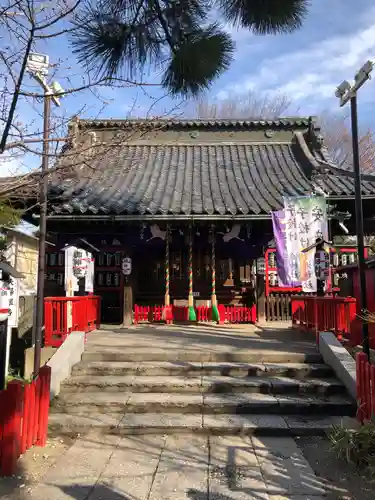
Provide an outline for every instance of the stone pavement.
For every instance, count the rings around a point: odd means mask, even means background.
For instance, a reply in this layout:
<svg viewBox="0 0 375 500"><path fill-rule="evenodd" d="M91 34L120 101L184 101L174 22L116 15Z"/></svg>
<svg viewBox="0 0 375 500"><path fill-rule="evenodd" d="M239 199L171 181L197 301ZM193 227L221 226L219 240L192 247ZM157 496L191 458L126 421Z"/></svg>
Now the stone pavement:
<svg viewBox="0 0 375 500"><path fill-rule="evenodd" d="M234 325L201 324L195 325L138 325L125 328L104 326L98 331L92 332L87 336L89 351L111 352L117 348L136 355L134 361L147 361L150 356L152 361L158 360L155 356L167 353L169 361L174 361L186 359L190 361L192 355L200 361L214 361L216 356L228 356L228 361L237 356L249 356L249 349L253 356L265 354L269 357L282 355L286 356L301 353L316 353L316 341L314 335L304 332L293 330L290 323L269 323L262 326L244 324Z"/></svg>
<svg viewBox="0 0 375 500"><path fill-rule="evenodd" d="M79 437L70 449L51 466L39 484L27 488L25 498L32 500L187 500L321 500L326 490L322 480L318 479L293 438L288 437L196 436L191 435L175 436L138 435L123 437L90 433L83 437Z"/></svg>

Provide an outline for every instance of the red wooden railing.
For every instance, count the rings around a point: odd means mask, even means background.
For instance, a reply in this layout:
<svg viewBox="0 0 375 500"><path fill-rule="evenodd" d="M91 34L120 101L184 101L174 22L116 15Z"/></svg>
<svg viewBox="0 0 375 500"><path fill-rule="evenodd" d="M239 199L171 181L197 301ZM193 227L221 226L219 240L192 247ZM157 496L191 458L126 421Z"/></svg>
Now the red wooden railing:
<svg viewBox="0 0 375 500"><path fill-rule="evenodd" d="M329 296L325 297L309 296L292 296L292 322L293 326L298 328L312 331L317 334L324 331L332 331L340 340L344 335L351 342L357 339L351 338L352 325L354 324L356 317L356 299L351 297L335 297Z"/></svg>
<svg viewBox="0 0 375 500"><path fill-rule="evenodd" d="M48 419L50 396L51 367L45 366L40 369L39 375L30 383L19 381L13 381L9 383L6 389L0 392L0 475L7 476L15 474L17 460L25 451L35 445L43 447L46 445L48 426Z"/></svg>
<svg viewBox="0 0 375 500"><path fill-rule="evenodd" d="M362 353L357 353L356 358L356 374L357 396L358 411L357 416L361 423L375 419L375 365L369 363L366 354Z"/></svg>
<svg viewBox="0 0 375 500"><path fill-rule="evenodd" d="M81 331L88 332L100 327L100 297L92 295L87 296L67 297L49 297L45 298L44 320L45 326L45 346L60 347L71 331ZM68 316L72 317L70 323L68 321Z"/></svg>
<svg viewBox="0 0 375 500"><path fill-rule="evenodd" d="M207 306L197 306L196 309L196 313L198 322L210 322L212 319L212 308Z"/></svg>
<svg viewBox="0 0 375 500"><path fill-rule="evenodd" d="M188 315L189 317L188 311L188 307L186 306L174 306L173 304L172 309L172 321L182 321L180 322L188 321Z"/></svg>
<svg viewBox="0 0 375 500"><path fill-rule="evenodd" d="M165 321L169 322L174 321L188 321L188 307L184 306L171 306L167 314L164 306L143 306L135 305L134 310L134 323L136 324L144 322L156 322ZM256 320L256 306L255 304L251 307L245 307L232 305L228 306L222 305L218 306L220 317L220 323L228 322L229 323L254 323ZM211 307L205 306L197 306L196 308L197 322L208 322L212 321L212 312Z"/></svg>
<svg viewBox="0 0 375 500"><path fill-rule="evenodd" d="M188 308L183 306L170 306L167 308L161 305L150 306L134 305L134 324L146 322L159 322L163 321L170 322L174 320L179 321L186 321L188 318Z"/></svg>
<svg viewBox="0 0 375 500"><path fill-rule="evenodd" d="M256 308L255 304L251 307L246 307L229 305L229 306L220 305L218 306L220 318L220 323L228 322L229 323L256 323Z"/></svg>

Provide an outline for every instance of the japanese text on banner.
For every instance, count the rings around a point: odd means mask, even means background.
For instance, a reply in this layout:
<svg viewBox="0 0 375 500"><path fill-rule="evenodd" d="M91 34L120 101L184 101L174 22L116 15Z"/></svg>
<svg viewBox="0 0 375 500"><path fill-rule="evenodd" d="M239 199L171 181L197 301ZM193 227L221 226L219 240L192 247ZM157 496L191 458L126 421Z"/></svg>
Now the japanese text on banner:
<svg viewBox="0 0 375 500"><path fill-rule="evenodd" d="M314 263L315 249L303 254L302 250L315 243L317 239L323 239L328 240L327 212L326 201L323 197L310 196L308 197L288 197L284 199L286 232L286 243L288 263L288 281L291 283L301 283L303 291L308 292L316 292L317 288L317 283L315 274Z"/></svg>

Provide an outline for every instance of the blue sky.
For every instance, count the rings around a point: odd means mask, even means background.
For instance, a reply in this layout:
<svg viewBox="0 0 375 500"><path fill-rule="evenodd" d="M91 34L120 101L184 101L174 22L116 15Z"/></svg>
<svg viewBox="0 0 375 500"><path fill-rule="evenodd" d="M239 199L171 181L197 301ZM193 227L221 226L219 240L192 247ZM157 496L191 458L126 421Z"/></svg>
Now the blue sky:
<svg viewBox="0 0 375 500"><path fill-rule="evenodd" d="M355 73L368 58L375 58L375 7L370 0L359 0L352 2L341 0L315 1L311 5L309 17L305 21L303 28L290 35L266 36L257 36L245 30L230 29L237 43L236 57L229 71L216 81L207 95L211 98L231 96L252 90L261 93L286 93L293 102L293 106L301 114L318 114L323 109L338 110L338 104L334 94L335 86L345 79L351 80ZM100 94L109 103L105 106L89 91L66 97L63 101L63 112L71 116L85 104L84 115L92 117L97 115L122 118L131 110L133 114L142 116L148 111L154 100L149 98L147 94L159 99L164 93L156 88L149 88L145 90L127 88L112 90L100 90ZM69 59L69 64L62 63L57 75L65 87L69 86L66 75L71 76L70 81L75 85L80 83L82 70L76 63L66 40L56 39L40 47L41 51L48 50L52 62ZM360 94L361 122L372 122L375 83L368 82ZM164 98L152 109L151 114L159 114L173 110L180 102ZM158 76L152 74L144 79L153 82L158 81Z"/></svg>
<svg viewBox="0 0 375 500"><path fill-rule="evenodd" d="M230 68L212 87L205 97L209 99L235 98L250 91L256 94L286 94L293 104L290 111L303 115L318 115L324 110L341 113L337 100L334 96L335 87L345 79L351 81L355 73L367 59L375 59L375 7L370 0L358 0L351 2L344 0L314 0L303 28L289 35L257 36L247 31L228 27L236 42L237 48L235 59ZM55 116L67 119L78 112L83 117L126 118L130 110L133 115L143 117L147 113L152 115L179 114L183 110L180 100L171 101L159 87L125 88L112 89L104 88L84 91L64 97L61 108L53 110ZM38 43L37 51L49 54L51 63L56 64L56 77L65 89L81 85L84 78L84 72L73 56L67 39L62 37ZM360 126L375 128L374 110L375 94L375 82L369 81L361 90L359 96L359 113ZM32 122L31 129L42 127L42 102L21 99L17 110L20 121L27 124ZM15 157L0 160L0 175L5 175L39 165L40 157L27 155L23 160ZM158 75L151 72L144 80L154 83L159 81ZM30 89L32 83L27 77L25 86Z"/></svg>
<svg viewBox="0 0 375 500"><path fill-rule="evenodd" d="M359 0L352 2L341 0L313 1L309 16L306 20L302 29L289 35L260 37L242 32L238 33L238 54L230 72L221 78L214 89L221 95L244 92L247 88L271 93L277 91L287 94L299 109L301 114L317 114L325 108L333 111L338 108L337 100L334 96L335 87L345 79L352 81L355 73L367 59L375 59L375 8L371 0ZM369 120L373 114L372 109L375 92L374 84L370 82L360 91L361 119Z"/></svg>
<svg viewBox="0 0 375 500"><path fill-rule="evenodd" d="M220 99L228 96L233 97L252 91L256 94L286 94L293 102L291 111L303 115L318 115L324 110L340 112L337 100L334 96L335 87L344 79L352 80L355 73L367 59L375 59L375 7L370 0L359 0L352 2L341 0L314 0L309 15L301 29L290 35L258 36L244 30L228 29L232 33L237 45L235 60L229 70L216 81L206 96L210 99ZM84 117L126 118L131 109L132 114L142 117L148 112L152 115L161 115L168 113L182 113L181 100L170 100L158 86L143 89L126 87L114 89L103 88L71 94L63 98L61 108L53 110L55 116L67 119L77 113ZM83 69L72 54L67 38L61 37L38 43L37 50L49 54L51 63L56 65L56 77L65 89L81 85L85 76ZM360 124L365 127L370 126L375 128L374 118L375 82L370 81L361 89L359 97ZM42 102L20 99L18 106L19 119L24 123L33 122L32 128L41 127ZM0 173L4 175L19 163L19 159L0 163ZM144 80L156 83L159 77L151 72ZM38 164L39 158L30 159L28 154L27 166ZM32 83L27 76L25 83L26 88L31 88Z"/></svg>

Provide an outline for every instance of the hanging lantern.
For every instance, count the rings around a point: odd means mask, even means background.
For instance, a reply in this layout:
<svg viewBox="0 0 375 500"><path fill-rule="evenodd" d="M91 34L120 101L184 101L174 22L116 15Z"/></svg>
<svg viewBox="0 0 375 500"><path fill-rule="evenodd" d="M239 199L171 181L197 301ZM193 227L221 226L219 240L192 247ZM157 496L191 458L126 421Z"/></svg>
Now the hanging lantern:
<svg viewBox="0 0 375 500"><path fill-rule="evenodd" d="M73 253L73 267L72 271L74 276L78 279L85 277L87 269L87 262L84 257L84 253L82 250L76 249Z"/></svg>

